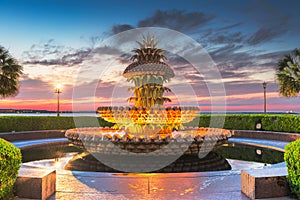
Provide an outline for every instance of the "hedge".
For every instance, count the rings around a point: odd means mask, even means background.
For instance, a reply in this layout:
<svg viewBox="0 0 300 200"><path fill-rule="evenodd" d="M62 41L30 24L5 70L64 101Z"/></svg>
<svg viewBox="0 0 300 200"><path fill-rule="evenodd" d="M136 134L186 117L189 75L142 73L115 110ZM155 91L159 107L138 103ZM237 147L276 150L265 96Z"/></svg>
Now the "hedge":
<svg viewBox="0 0 300 200"><path fill-rule="evenodd" d="M268 115L260 114L228 114L226 115L212 115L215 117L214 120L222 120L225 116L225 122L223 128L235 130L255 130L257 124L259 121L262 125L262 130L282 132L291 132L300 133L300 116L295 115L279 114L266 114ZM41 130L67 129L75 127L73 117L59 117L19 116L2 116L0 119L0 132L22 131ZM210 123L211 115L205 114L200 114L200 120L198 118L187 124L187 126L192 126L209 127ZM84 127L95 126L91 121L91 117L81 117L81 121L84 121L80 127ZM106 122L106 121L99 117L98 119L100 126L111 126L114 124Z"/></svg>
<svg viewBox="0 0 300 200"><path fill-rule="evenodd" d="M0 132L24 131L41 130L55 130L75 128L75 125L73 117L54 117L26 116L0 116ZM81 125L79 126L84 127L95 126L93 122L94 117L80 117ZM98 118L98 123L99 121L100 126L112 126L113 124L107 122L101 118Z"/></svg>
<svg viewBox="0 0 300 200"><path fill-rule="evenodd" d="M300 116L295 115L281 114L266 114L268 115L260 114L229 114L225 115L214 115L214 120L221 120L225 118L224 129L241 130L256 130L256 124L259 123L262 125L261 130L281 132L287 132L300 133ZM198 118L187 124L189 126L196 126L198 122L200 127L209 127L210 125L211 115L205 114L201 114L200 119Z"/></svg>
<svg viewBox="0 0 300 200"><path fill-rule="evenodd" d="M296 140L296 141L289 143L285 148L285 152L284 157L288 170L288 174L287 178L292 192L294 194L300 199L300 140Z"/></svg>
<svg viewBox="0 0 300 200"><path fill-rule="evenodd" d="M21 161L22 158L20 149L17 148L12 144L0 138L0 199L8 199L12 196L13 188L13 187L18 175L18 171L20 167Z"/></svg>

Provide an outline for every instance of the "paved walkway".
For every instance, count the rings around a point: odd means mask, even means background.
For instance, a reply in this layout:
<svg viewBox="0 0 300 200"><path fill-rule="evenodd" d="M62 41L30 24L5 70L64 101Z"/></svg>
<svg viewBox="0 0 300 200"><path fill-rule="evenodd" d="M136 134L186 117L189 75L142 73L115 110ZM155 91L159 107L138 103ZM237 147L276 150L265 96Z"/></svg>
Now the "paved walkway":
<svg viewBox="0 0 300 200"><path fill-rule="evenodd" d="M57 171L57 192L49 200L87 200L85 199L94 200L102 199L109 200L124 199L139 200L143 199L147 200L182 199L186 200L191 199L204 200L248 200L248 198L241 193L240 178L240 174L238 171L224 172L212 172L190 173L166 174L115 174L105 173L83 172L74 172L62 170ZM283 198L275 198L272 200L286 200L290 198L285 197Z"/></svg>
<svg viewBox="0 0 300 200"><path fill-rule="evenodd" d="M214 173L189 173L167 174L116 174L94 173L80 172L58 171L57 190L56 194L50 200L59 199L127 199L224 199L225 196L228 199L247 199L240 191L240 176L238 172Z"/></svg>
<svg viewBox="0 0 300 200"><path fill-rule="evenodd" d="M84 172L61 170L57 170L57 191L54 195L50 197L50 200L97 200L103 199L108 200L127 199L134 200L149 199L153 200L157 199L161 200L166 199L184 199L227 200L244 200L249 199L241 193L240 176L240 171L238 170L211 172L185 173L149 174L106 173L92 172ZM282 149L288 143L283 143L276 141L263 141L263 145L276 147ZM250 139L242 139L232 138L234 142L257 143L262 144L262 140ZM274 198L271 200L286 200L291 198L285 197L283 198ZM19 200L19 198L14 199Z"/></svg>

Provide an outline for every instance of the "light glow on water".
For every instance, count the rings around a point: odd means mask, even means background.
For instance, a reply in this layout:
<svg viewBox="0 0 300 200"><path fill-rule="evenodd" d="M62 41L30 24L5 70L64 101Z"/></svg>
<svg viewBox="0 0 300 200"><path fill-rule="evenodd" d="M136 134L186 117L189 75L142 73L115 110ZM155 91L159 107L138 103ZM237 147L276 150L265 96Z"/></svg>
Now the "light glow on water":
<svg viewBox="0 0 300 200"><path fill-rule="evenodd" d="M65 153L62 157L58 158L50 159L45 159L34 161L23 163L23 165L33 167L38 167L52 169L59 169L64 170L65 167L68 163L73 157L73 156L77 154L77 152L75 153Z"/></svg>

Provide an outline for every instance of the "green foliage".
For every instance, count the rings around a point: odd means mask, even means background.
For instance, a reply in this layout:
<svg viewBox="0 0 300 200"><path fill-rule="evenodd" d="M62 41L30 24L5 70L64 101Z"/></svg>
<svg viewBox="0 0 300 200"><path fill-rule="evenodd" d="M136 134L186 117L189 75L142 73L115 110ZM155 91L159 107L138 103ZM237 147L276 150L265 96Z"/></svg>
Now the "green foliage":
<svg viewBox="0 0 300 200"><path fill-rule="evenodd" d="M279 93L284 96L287 97L296 96L299 94L300 90L300 51L299 49L295 49L295 50L290 53L292 54L286 55L280 60L278 64L278 68L276 72L276 77L279 83Z"/></svg>
<svg viewBox="0 0 300 200"><path fill-rule="evenodd" d="M300 140L296 140L296 141L289 143L285 148L285 152L284 157L288 170L288 174L287 178L289 182L292 193L294 193L300 200Z"/></svg>
<svg viewBox="0 0 300 200"><path fill-rule="evenodd" d="M300 133L300 116L283 114L266 114L268 115L260 114L228 114L226 115L215 115L213 116L225 117L225 121L224 126L225 129L240 130L255 130L257 124L259 121L262 125L262 130L270 131L283 132L291 132ZM205 114L201 114L200 119L198 118L187 124L187 126L191 126L196 127L199 120L199 127L210 127L211 115Z"/></svg>
<svg viewBox="0 0 300 200"><path fill-rule="evenodd" d="M293 115L277 114L278 115L272 114L265 115L263 114L230 114L226 115L216 115L221 118L213 118L219 120L225 117L224 128L228 129L237 130L255 130L256 123L261 122L262 126L262 130L282 132L291 132L300 133L300 116ZM9 116L0 116L0 132L23 131L41 130L45 130L66 129L75 128L75 125L73 117L43 117ZM202 127L210 127L211 115L205 114L201 114L200 119L198 118L187 124L185 126ZM82 117L80 120L81 122L79 126L82 127L87 127L96 126L93 122L94 117ZM99 126L104 127L111 127L113 123L106 122L103 118L98 117Z"/></svg>
<svg viewBox="0 0 300 200"><path fill-rule="evenodd" d="M55 130L75 128L75 125L73 117L41 117L33 116L35 117L23 116L0 116L0 132L22 131L43 130ZM95 126L93 122L94 117L81 117L81 121L80 126L82 127L86 127ZM98 120L99 122L99 126L105 127L109 127L113 125L112 123L107 122L101 118L99 116Z"/></svg>
<svg viewBox="0 0 300 200"><path fill-rule="evenodd" d="M12 195L13 186L16 180L18 175L18 171L20 167L22 157L21 154L20 150L10 143L0 138L0 199L6 199Z"/></svg>
<svg viewBox="0 0 300 200"><path fill-rule="evenodd" d="M0 97L6 97L13 96L17 95L19 87L19 79L23 72L21 71L23 70L22 66L18 65L16 60L11 56L7 50L0 46Z"/></svg>

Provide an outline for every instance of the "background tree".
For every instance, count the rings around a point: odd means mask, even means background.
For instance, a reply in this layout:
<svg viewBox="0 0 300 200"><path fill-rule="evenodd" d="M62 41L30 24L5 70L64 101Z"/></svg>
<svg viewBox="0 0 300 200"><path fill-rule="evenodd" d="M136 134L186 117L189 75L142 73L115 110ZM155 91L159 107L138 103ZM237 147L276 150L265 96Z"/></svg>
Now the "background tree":
<svg viewBox="0 0 300 200"><path fill-rule="evenodd" d="M7 50L0 46L0 97L4 97L13 96L17 95L19 87L19 78L22 74L22 70L23 70L22 66L18 65L16 60L11 56Z"/></svg>
<svg viewBox="0 0 300 200"><path fill-rule="evenodd" d="M279 82L279 93L284 96L287 97L296 96L299 94L300 90L300 51L299 49L295 49L295 50L290 53L292 54L286 55L280 60L278 64L278 68L276 72L276 77Z"/></svg>

